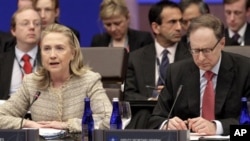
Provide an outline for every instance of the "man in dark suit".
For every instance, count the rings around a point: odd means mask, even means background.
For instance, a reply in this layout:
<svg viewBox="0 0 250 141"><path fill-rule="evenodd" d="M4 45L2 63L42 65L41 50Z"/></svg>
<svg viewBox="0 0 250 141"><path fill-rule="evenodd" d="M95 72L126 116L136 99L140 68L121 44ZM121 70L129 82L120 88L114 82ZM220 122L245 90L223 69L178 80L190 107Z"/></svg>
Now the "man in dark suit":
<svg viewBox="0 0 250 141"><path fill-rule="evenodd" d="M226 23L228 27L225 31L226 45L239 45L241 46L250 45L250 39L249 41L250 35L250 25L247 21L247 19L249 15L250 9L250 1L248 0L223 0L224 7L225 13Z"/></svg>
<svg viewBox="0 0 250 141"><path fill-rule="evenodd" d="M187 47L183 45L180 41L181 37L181 24L182 14L178 4L170 1L161 1L151 7L149 13L149 20L150 24L155 36L155 43L146 46L142 48L130 53L129 57L127 73L125 83L125 88L124 92L125 96L124 99L128 101L143 100L145 101L150 100L156 100L159 93L164 86L164 80L161 82L165 75L160 73L161 64L163 64L164 56L163 52L167 50L168 63L172 63L183 59L191 57L191 55ZM136 128L145 128L146 123L147 119L143 120L136 120L140 122L145 121L145 123L134 123ZM145 109L142 114L143 118L147 117L146 113L151 113L151 111L145 107ZM132 110L137 112L133 114L135 119L136 115L140 113L133 109ZM131 123L128 127L133 124L134 120L132 119ZM142 110L141 108L137 110Z"/></svg>
<svg viewBox="0 0 250 141"><path fill-rule="evenodd" d="M185 130L190 129L194 132L208 135L223 134L229 135L229 129L231 124L238 124L238 118L240 113L241 101L241 97L245 96L250 97L250 71L249 58L234 54L228 53L222 51L225 45L224 28L223 23L215 16L207 14L208 15L203 15L193 20L188 31L188 36L190 40L190 49L193 58L177 62L169 65L167 71L166 86L160 95L157 103L153 111L152 116L149 121L149 128L153 128L167 130ZM177 92L180 85L184 85L183 86L169 119L167 120L170 110L177 96ZM208 79L206 75L211 75L213 78ZM211 100L208 104L207 102Z"/></svg>
<svg viewBox="0 0 250 141"><path fill-rule="evenodd" d="M91 46L94 47L122 47L126 48L128 52L131 52L135 50L151 43L153 43L153 39L150 32L136 30L129 28L129 24L130 18L128 9L124 0L114 0L112 1L104 1L101 3L100 10L100 19L102 20L104 27L106 31L105 33L101 34L94 35L91 42Z"/></svg>
<svg viewBox="0 0 250 141"><path fill-rule="evenodd" d="M58 23L60 24L58 20L59 18L60 13L59 0L32 0L33 2L33 6L37 11L40 15L42 19L42 29L46 28L49 25L54 23ZM71 27L69 27L76 36L80 42L80 33L75 29Z"/></svg>
<svg viewBox="0 0 250 141"><path fill-rule="evenodd" d="M4 45L13 39L13 36L9 33L1 31L0 32L0 53L2 49L3 51L3 47L6 46Z"/></svg>
<svg viewBox="0 0 250 141"><path fill-rule="evenodd" d="M202 0L181 0L180 5L181 8L183 13L182 18L182 25L183 33L185 33L186 33L192 19L193 19L204 14L206 14L210 13L210 10L208 5ZM187 43L188 43L187 35L185 34L182 37L181 41Z"/></svg>
<svg viewBox="0 0 250 141"><path fill-rule="evenodd" d="M157 59L161 60L162 56L162 51L166 49L169 53L168 52L169 64L186 58L191 57L191 55L187 47L181 42L179 42L181 38L181 23L182 15L181 11L179 7L176 3L163 1L152 6L149 12L149 20L150 24L155 36L155 43L146 46L131 53L129 56L128 68L126 77L125 86L125 100L147 100L152 97L153 89L149 87L157 87L157 83L159 74L159 68L158 64ZM164 86L158 86L160 90Z"/></svg>
<svg viewBox="0 0 250 141"><path fill-rule="evenodd" d="M41 31L41 19L38 13L32 8L24 8L18 10L13 14L11 22L11 33L15 38L5 42L4 47L3 45L0 49L0 99L8 99L11 95L13 93L18 89L22 81L22 77L27 74L26 67L27 69L27 65L31 65L31 67L28 66L29 72L34 71L39 62L38 43L40 37ZM28 55L29 59L25 62L24 55ZM25 68L25 64L27 64L26 66Z"/></svg>

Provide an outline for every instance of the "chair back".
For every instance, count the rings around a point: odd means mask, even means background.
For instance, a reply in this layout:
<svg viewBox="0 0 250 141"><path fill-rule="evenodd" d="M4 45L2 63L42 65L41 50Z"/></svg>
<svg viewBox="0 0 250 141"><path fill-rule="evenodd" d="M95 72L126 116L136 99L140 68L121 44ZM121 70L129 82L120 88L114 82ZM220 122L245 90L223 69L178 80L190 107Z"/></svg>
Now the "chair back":
<svg viewBox="0 0 250 141"><path fill-rule="evenodd" d="M223 50L224 51L238 54L248 57L250 57L250 46L225 46Z"/></svg>
<svg viewBox="0 0 250 141"><path fill-rule="evenodd" d="M123 100L123 94L121 89L123 82L124 82L127 68L128 54L125 48L107 47L84 47L83 49L82 47L82 52L83 56L84 64L89 66L95 72L99 72L102 77L102 82L108 96L111 101L113 97L117 97L121 100Z"/></svg>

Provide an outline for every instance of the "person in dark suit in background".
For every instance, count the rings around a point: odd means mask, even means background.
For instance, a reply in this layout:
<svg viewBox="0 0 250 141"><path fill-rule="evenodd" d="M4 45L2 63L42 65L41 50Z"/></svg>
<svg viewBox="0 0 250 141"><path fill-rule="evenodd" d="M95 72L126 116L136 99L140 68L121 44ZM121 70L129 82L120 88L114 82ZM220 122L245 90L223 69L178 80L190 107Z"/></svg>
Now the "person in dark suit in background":
<svg viewBox="0 0 250 141"><path fill-rule="evenodd" d="M7 42L4 46L0 48L0 99L8 99L11 95L13 93L18 89L21 84L23 76L27 74L24 69L25 63L24 55L29 56L29 60L28 61L31 66L31 70L28 71L34 71L36 67L37 67L39 63L38 42L40 38L41 30L41 19L38 13L32 8L21 8L14 13L11 20L11 33L15 38Z"/></svg>
<svg viewBox="0 0 250 141"><path fill-rule="evenodd" d="M59 0L33 0L33 7L37 10L40 15L42 19L42 29L43 29L49 25L53 23L59 23L60 25L59 20L60 11L59 4ZM80 42L80 33L75 29L71 27L69 27L74 33L77 37Z"/></svg>
<svg viewBox="0 0 250 141"><path fill-rule="evenodd" d="M183 35L182 40L184 42L188 43L187 35L185 34L190 24L191 20L195 18L204 14L206 14L210 13L210 10L208 5L202 0L183 0L180 2L180 6L181 8L183 13L182 18L182 25L183 33L186 35Z"/></svg>
<svg viewBox="0 0 250 141"><path fill-rule="evenodd" d="M0 31L0 53L4 48L4 46L13 40L13 35L12 37L11 33Z"/></svg>
<svg viewBox="0 0 250 141"><path fill-rule="evenodd" d="M223 0L224 8L224 15L225 13L226 23L228 28L225 30L226 46L234 45L238 45L243 46L250 45L250 25L247 21L247 19L250 14L250 1L248 0Z"/></svg>
<svg viewBox="0 0 250 141"><path fill-rule="evenodd" d="M126 48L128 52L133 51L144 46L148 44L153 43L153 39L151 33L143 31L136 30L131 28L129 28L129 22L130 20L128 8L123 0L104 0L100 6L100 17L103 23L104 27L106 31L105 33L101 34L94 35L92 38L91 45L93 47L124 47Z"/></svg>
<svg viewBox="0 0 250 141"><path fill-rule="evenodd" d="M168 50L169 64L186 58L192 57L187 47L182 44L182 42L179 42L181 38L181 23L182 15L181 11L179 7L176 3L163 1L156 4L152 6L150 10L148 15L151 28L155 36L155 42L142 48L137 50L129 55L129 60L128 67L125 84L125 100L147 100L151 98L153 90L145 86L159 87L157 85L159 76L157 60L157 57L161 63L163 55L161 51ZM158 88L162 89L163 85Z"/></svg>
<svg viewBox="0 0 250 141"><path fill-rule="evenodd" d="M150 25L153 32L155 36L155 42L142 48L130 53L129 58L128 66L125 83L124 99L128 101L141 100L147 101L148 100L157 100L157 95L165 85L163 80L164 76L160 72L160 67L163 62L164 54L163 54L166 50L167 52L168 63L172 63L177 61L191 57L191 55L187 47L183 45L180 41L181 37L181 27L182 13L179 6L175 3L170 1L162 1L155 4L150 8L148 16ZM140 124L145 127L146 124ZM144 110L144 118L146 112ZM148 113L152 113L149 110Z"/></svg>
<svg viewBox="0 0 250 141"><path fill-rule="evenodd" d="M242 96L250 97L250 71L249 58L237 54L227 53L222 51L225 45L224 26L222 22L216 17L207 13L193 20L188 30L188 36L190 40L190 51L192 54L192 58L174 63L169 65L167 71L166 86L160 95L157 103L150 118L148 127L151 128L166 130L184 130L191 129L191 131L208 135L222 134L229 135L230 124L238 124L238 118L240 114L241 100ZM182 90L177 98L177 93L180 85L183 85ZM213 78L208 79L206 75L211 75ZM173 104L176 98L178 99L173 108ZM170 112L171 106L173 109L172 115ZM169 113L171 118L168 119ZM211 100L208 104L207 102Z"/></svg>
<svg viewBox="0 0 250 141"><path fill-rule="evenodd" d="M5 50L4 46L11 46L12 43L16 44L15 43L15 39L10 32L4 32L0 31L0 49L1 47L0 51L2 52L4 48ZM17 8L19 9L28 7L32 7L33 6L32 3L33 5L33 0L17 0Z"/></svg>

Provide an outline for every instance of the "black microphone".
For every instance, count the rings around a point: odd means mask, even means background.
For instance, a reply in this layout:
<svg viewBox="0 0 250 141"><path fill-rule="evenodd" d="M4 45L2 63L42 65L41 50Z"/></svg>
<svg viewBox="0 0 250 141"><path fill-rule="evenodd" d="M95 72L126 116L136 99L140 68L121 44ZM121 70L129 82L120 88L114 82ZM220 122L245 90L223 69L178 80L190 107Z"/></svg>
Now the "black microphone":
<svg viewBox="0 0 250 141"><path fill-rule="evenodd" d="M33 104L39 97L41 93L40 91L37 91L35 95L34 94L33 99L32 102L29 104L28 111L30 108ZM22 116L22 119L20 125L20 129L22 129L22 126L24 118L26 114Z"/></svg>
<svg viewBox="0 0 250 141"><path fill-rule="evenodd" d="M168 131L169 120L172 113L173 109L175 106L177 100L182 90L183 85L180 85L177 91L177 94L174 100L174 102L171 108L167 118L166 128Z"/></svg>

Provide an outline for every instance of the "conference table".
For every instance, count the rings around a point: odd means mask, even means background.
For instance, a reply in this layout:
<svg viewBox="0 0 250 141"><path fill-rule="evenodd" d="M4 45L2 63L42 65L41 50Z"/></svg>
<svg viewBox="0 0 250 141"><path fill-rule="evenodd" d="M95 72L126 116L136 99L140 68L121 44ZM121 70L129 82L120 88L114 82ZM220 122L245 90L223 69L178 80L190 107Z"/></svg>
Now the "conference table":
<svg viewBox="0 0 250 141"><path fill-rule="evenodd" d="M230 141L230 137L228 136L222 136L218 135L212 136L208 136L198 135L194 133L190 133L189 141ZM44 139L41 137L40 136L40 141L82 141L81 138L81 134L77 133L79 134L68 134L70 135L64 138L49 140ZM94 140L97 141L107 141L103 139L97 139L99 140ZM180 140L176 139L178 140L170 140L173 141L188 141L186 140ZM134 141L131 139L127 139L127 141ZM145 139L142 141L150 141L146 139ZM168 140L163 140L165 139L161 140L162 141L169 141ZM120 132L127 132L124 130L122 131ZM86 139L83 141L88 141L88 139ZM119 140L112 140L115 141L121 141ZM123 140L125 141L125 139L121 139Z"/></svg>
<svg viewBox="0 0 250 141"><path fill-rule="evenodd" d="M82 141L81 137L81 133L77 133L75 134L69 134L65 137L63 137L55 139L44 139L44 138L40 136L40 140L38 141ZM87 137L84 141L88 141Z"/></svg>

